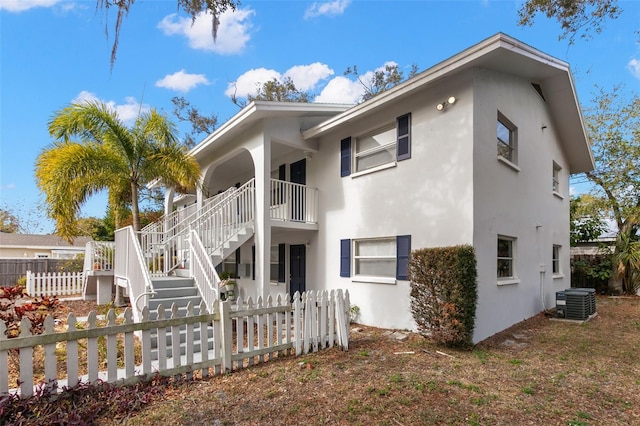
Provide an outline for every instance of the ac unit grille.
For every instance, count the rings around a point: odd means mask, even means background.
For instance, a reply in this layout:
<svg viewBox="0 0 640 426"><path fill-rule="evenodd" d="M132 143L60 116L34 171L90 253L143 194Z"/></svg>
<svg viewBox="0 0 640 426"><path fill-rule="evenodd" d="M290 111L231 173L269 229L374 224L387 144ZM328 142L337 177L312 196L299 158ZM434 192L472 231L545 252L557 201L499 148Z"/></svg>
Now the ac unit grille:
<svg viewBox="0 0 640 426"><path fill-rule="evenodd" d="M595 290L587 288L571 288L556 293L556 315L567 319L578 320L585 320L596 312L596 305Z"/></svg>

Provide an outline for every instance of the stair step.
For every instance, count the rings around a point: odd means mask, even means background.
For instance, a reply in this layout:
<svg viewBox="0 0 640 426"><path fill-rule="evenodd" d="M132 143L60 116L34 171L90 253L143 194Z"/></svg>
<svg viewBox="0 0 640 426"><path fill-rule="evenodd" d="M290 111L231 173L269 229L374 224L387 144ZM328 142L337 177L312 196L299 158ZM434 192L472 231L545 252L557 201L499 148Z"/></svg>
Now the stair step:
<svg viewBox="0 0 640 426"><path fill-rule="evenodd" d="M152 279L153 287L156 291L161 289L182 288L195 288L194 283L192 278L188 277L179 277L174 276L170 277L156 277Z"/></svg>
<svg viewBox="0 0 640 426"><path fill-rule="evenodd" d="M190 296L170 298L153 298L149 299L149 311L157 311L158 306L162 304L166 311L170 311L173 304L174 304L179 308L186 308L189 302L195 307L200 305L202 298L198 295L194 296Z"/></svg>
<svg viewBox="0 0 640 426"><path fill-rule="evenodd" d="M170 299L174 298L183 297L198 296L198 289L195 287L180 287L178 288L170 288L156 289L156 295L152 296L151 301L155 298L166 299Z"/></svg>

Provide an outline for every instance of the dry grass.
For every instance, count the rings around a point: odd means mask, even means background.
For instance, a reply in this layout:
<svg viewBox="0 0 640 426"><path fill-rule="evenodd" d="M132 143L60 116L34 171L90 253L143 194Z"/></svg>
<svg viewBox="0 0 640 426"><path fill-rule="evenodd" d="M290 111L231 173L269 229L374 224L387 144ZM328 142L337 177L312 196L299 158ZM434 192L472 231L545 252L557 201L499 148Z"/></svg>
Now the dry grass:
<svg viewBox="0 0 640 426"><path fill-rule="evenodd" d="M223 376L179 384L165 389L164 400L156 402L125 420L102 419L101 424L169 425L268 424L358 424L405 425L428 424L509 425L640 425L640 298L598 298L597 318L583 325L551 321L541 315L524 322L484 342L470 352L443 350L414 334L402 342L385 337L385 330L363 327L351 333L350 351L334 349L299 358L288 357Z"/></svg>

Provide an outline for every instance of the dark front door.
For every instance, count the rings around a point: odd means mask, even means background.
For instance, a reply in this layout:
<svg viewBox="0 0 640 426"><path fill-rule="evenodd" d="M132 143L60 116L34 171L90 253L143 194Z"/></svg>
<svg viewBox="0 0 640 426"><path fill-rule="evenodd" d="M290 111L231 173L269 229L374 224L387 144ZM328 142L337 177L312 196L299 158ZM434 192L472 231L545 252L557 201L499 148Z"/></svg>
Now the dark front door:
<svg viewBox="0 0 640 426"><path fill-rule="evenodd" d="M305 279L306 273L306 249L305 245L290 245L290 294L292 298L294 294L297 290L301 295L306 289L306 283Z"/></svg>
<svg viewBox="0 0 640 426"><path fill-rule="evenodd" d="M306 202L305 193L305 188L297 185L292 189L291 200L291 219L294 221L305 221L305 200ZM302 185L306 185L306 160L304 159L290 164L290 179L292 183L296 183Z"/></svg>

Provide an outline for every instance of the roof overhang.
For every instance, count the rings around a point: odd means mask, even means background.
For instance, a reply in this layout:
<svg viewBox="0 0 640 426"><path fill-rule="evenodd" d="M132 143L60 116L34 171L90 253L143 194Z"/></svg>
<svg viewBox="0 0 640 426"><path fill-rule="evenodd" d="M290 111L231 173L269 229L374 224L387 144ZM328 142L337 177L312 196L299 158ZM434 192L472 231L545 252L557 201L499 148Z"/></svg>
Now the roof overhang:
<svg viewBox="0 0 640 426"><path fill-rule="evenodd" d="M304 139L317 138L356 118L363 118L387 104L418 90L422 90L446 77L474 68L485 68L522 77L543 86L544 94L569 163L570 173L578 173L593 170L594 162L572 76L569 64L544 53L505 34L499 33L428 69L399 85L369 100L327 120L322 123L303 132Z"/></svg>
<svg viewBox="0 0 640 426"><path fill-rule="evenodd" d="M252 101L197 145L189 152L197 158L201 157L222 143L227 143L233 140L248 128L262 120L270 118L295 117L307 117L333 115L341 113L353 107L353 105L337 104L310 103L290 102L257 101Z"/></svg>

